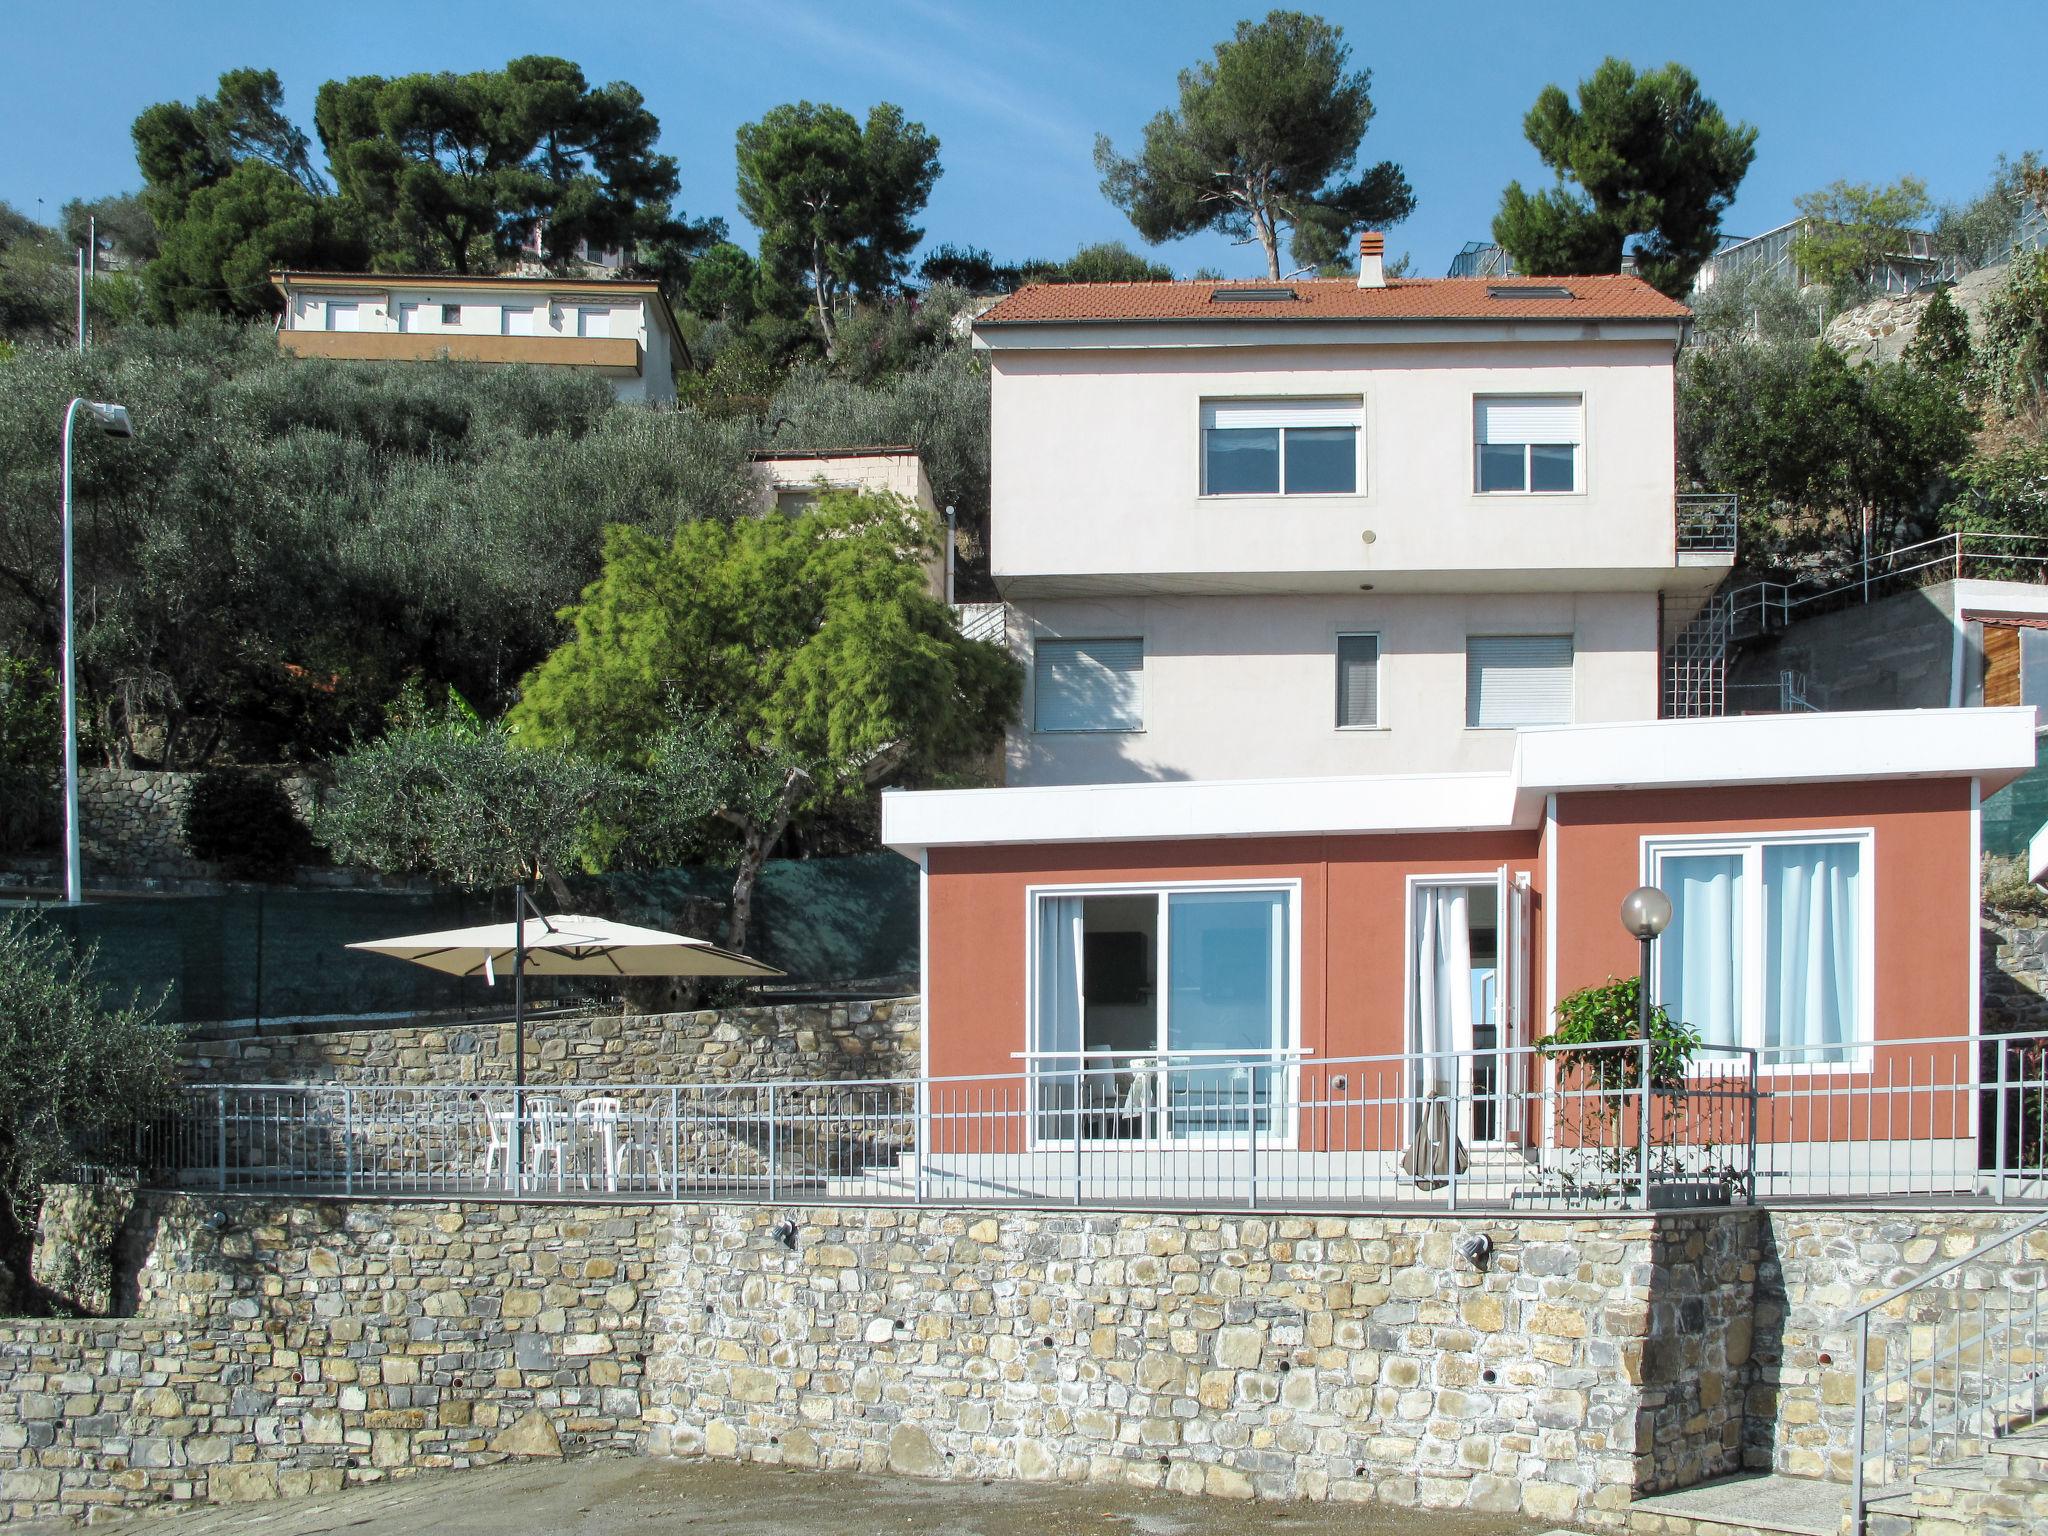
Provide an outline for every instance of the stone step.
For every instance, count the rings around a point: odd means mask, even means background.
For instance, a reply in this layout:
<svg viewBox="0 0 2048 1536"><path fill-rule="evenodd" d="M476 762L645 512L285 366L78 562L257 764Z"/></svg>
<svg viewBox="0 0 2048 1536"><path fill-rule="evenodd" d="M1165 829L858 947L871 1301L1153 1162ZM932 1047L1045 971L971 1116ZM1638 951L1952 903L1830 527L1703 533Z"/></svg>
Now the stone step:
<svg viewBox="0 0 2048 1536"><path fill-rule="evenodd" d="M1848 1490L1844 1485L1780 1474L1743 1473L1634 1501L1629 1507L1630 1530L1643 1536L1840 1536L1846 1527Z"/></svg>

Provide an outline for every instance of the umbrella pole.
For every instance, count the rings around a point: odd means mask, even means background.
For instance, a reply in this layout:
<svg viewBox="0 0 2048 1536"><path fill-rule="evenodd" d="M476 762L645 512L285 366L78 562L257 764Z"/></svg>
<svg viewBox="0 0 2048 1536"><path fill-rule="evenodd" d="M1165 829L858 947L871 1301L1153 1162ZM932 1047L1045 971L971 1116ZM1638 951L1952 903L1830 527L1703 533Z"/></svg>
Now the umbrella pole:
<svg viewBox="0 0 2048 1536"><path fill-rule="evenodd" d="M515 886L514 930L515 934L514 1001L514 1078L513 1127L511 1141L511 1155L515 1190L523 1179L524 1169L523 1143L525 1121L524 1104L525 1070L523 1004L524 936L524 919L527 900L522 882Z"/></svg>

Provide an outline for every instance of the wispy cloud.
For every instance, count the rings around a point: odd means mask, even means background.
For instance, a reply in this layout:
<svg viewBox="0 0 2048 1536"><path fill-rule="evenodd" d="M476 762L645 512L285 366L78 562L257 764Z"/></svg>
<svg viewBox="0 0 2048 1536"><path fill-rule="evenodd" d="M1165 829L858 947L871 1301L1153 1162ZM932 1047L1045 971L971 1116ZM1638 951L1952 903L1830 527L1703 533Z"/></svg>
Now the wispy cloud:
<svg viewBox="0 0 2048 1536"><path fill-rule="evenodd" d="M887 36L844 23L803 4L779 4L766 11L728 1L723 7L735 23L765 30L780 43L798 42L820 56L838 60L856 59L882 75L915 87L918 95L940 97L954 105L1023 130L1063 152L1086 154L1092 145L1092 131L1074 121L1048 112L1037 93L1028 94L966 53L941 43L928 32L909 46L899 26L886 28ZM974 32L946 9L909 0L909 10L954 32Z"/></svg>

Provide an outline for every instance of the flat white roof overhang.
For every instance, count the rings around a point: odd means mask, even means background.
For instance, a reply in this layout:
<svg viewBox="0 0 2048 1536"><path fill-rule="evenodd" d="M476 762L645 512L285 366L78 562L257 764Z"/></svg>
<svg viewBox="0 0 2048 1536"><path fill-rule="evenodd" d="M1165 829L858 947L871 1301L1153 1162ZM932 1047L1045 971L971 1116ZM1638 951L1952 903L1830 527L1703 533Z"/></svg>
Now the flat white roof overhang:
<svg viewBox="0 0 2048 1536"><path fill-rule="evenodd" d="M909 858L944 847L1529 829L1539 824L1546 797L1554 793L1868 782L1905 779L1975 778L1989 794L2035 766L2035 711L2029 707L1821 713L1634 722L1531 729L1519 732L1512 766L1500 773L1181 781L884 793L881 841Z"/></svg>

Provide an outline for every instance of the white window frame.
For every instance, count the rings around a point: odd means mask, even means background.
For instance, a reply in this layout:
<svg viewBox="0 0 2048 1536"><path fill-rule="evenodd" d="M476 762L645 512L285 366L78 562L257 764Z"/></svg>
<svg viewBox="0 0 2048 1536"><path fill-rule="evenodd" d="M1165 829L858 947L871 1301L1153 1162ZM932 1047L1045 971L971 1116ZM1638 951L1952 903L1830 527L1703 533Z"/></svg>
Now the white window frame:
<svg viewBox="0 0 2048 1536"><path fill-rule="evenodd" d="M1275 500L1303 501L1363 498L1368 490L1365 447L1366 411L1363 396L1290 396L1204 397L1199 402L1197 421L1199 499L1214 501ZM1279 453L1274 491L1214 492L1208 488L1207 419L1217 407L1250 408L1272 418L1255 423L1256 427L1279 429ZM1287 492L1286 487L1286 439L1288 428L1346 427L1354 431L1354 490L1348 491ZM1316 414L1329 414L1331 407L1341 407L1351 415L1347 421L1309 419ZM1288 422L1290 412L1304 419Z"/></svg>
<svg viewBox="0 0 2048 1536"><path fill-rule="evenodd" d="M1584 495L1587 487L1587 418L1586 399L1583 391L1492 391L1473 394L1470 417L1472 439L1471 462L1471 494L1482 497L1548 497ZM1558 446L1554 444L1524 442L1522 446L1524 483L1520 489L1485 490L1481 488L1481 453L1484 446L1479 431L1481 412L1486 401L1537 400L1576 401L1579 420L1577 437L1573 444L1573 485L1565 490L1538 490L1533 488L1533 461L1529 450L1534 446Z"/></svg>
<svg viewBox="0 0 2048 1536"><path fill-rule="evenodd" d="M1763 1074L1835 1074L1870 1071L1875 1049L1876 868L1874 828L1866 826L1838 829L1698 834L1644 834L1641 839L1640 875L1643 883L1660 886L1661 862L1666 857L1742 855L1744 888L1743 935L1744 973L1741 979L1741 1038L1736 1045L1764 1051L1766 947L1763 851L1767 847L1855 843L1859 851L1857 1011L1852 1038L1841 1048L1845 1059L1832 1062L1798 1062L1779 1059L1780 1051L1758 1063ZM1653 957L1651 972L1653 999L1661 1005L1661 964ZM1693 1059L1696 1065L1735 1059L1717 1051Z"/></svg>
<svg viewBox="0 0 2048 1536"><path fill-rule="evenodd" d="M1382 632L1376 629L1360 628L1344 628L1335 630L1332 641L1332 657L1335 676L1335 696L1333 703L1334 729L1348 733L1367 733L1387 731L1385 704L1384 675L1385 650ZM1347 639L1359 639L1369 638L1374 642L1375 712L1373 723L1347 725L1340 719L1343 696L1342 642Z"/></svg>
<svg viewBox="0 0 2048 1536"><path fill-rule="evenodd" d="M1155 992L1157 1054L1165 1055L1170 1019L1169 988L1166 981L1170 937L1169 896L1178 893L1266 892L1283 895L1286 915L1289 982L1282 1012L1284 1038L1272 1048L1287 1070L1274 1075L1285 1091L1274 1095L1275 1104L1288 1106L1284 1118L1277 1112L1267 1133L1257 1137L1257 1145L1288 1151L1297 1145L1303 1106L1299 1078L1302 1058L1302 945L1303 881L1299 877L1038 884L1025 887L1023 1050L1016 1054L1024 1075L1028 1146L1032 1151L1072 1149L1072 1137L1041 1137L1034 1038L1038 1009L1039 903L1046 898L1156 895L1155 943L1160 978ZM1140 1148L1242 1146L1252 1143L1252 1130L1243 1135L1175 1137L1163 1134L1147 1140L1083 1140L1085 1151Z"/></svg>
<svg viewBox="0 0 2048 1536"><path fill-rule="evenodd" d="M614 320L613 307L609 305L576 304L574 333L579 339L614 339ZM602 314L605 329L602 336L594 336L587 329L590 319Z"/></svg>
<svg viewBox="0 0 2048 1536"><path fill-rule="evenodd" d="M1542 729L1575 723L1577 716L1577 665L1579 652L1576 631L1532 630L1531 631L1468 633L1465 638L1465 676L1464 729L1470 731L1512 731L1524 729ZM1566 717L1561 721L1505 725L1486 725L1473 722L1471 651L1474 640L1565 639L1570 643L1571 653Z"/></svg>
<svg viewBox="0 0 2048 1536"><path fill-rule="evenodd" d="M439 302L439 323L442 328L460 327L462 323L463 302Z"/></svg>
<svg viewBox="0 0 2048 1536"><path fill-rule="evenodd" d="M542 307L530 304L508 303L500 306L500 335L514 337L530 337L542 334L545 321L545 313ZM512 330L513 316L524 315L530 327L524 331Z"/></svg>
<svg viewBox="0 0 2048 1536"><path fill-rule="evenodd" d="M1033 638L1030 668L1031 704L1031 731L1033 735L1061 736L1128 735L1143 734L1149 710L1148 681L1149 646L1144 635L1107 634L1103 635L1042 635ZM1130 725L1108 725L1049 727L1040 724L1040 672L1038 647L1048 641L1054 644L1086 645L1090 643L1133 642L1139 647L1139 665L1137 669L1137 723Z"/></svg>
<svg viewBox="0 0 2048 1536"><path fill-rule="evenodd" d="M349 299L327 299L323 301L323 328L329 332L358 333L362 331L364 301ZM344 310L350 314L352 323L346 326L336 325L337 313Z"/></svg>

